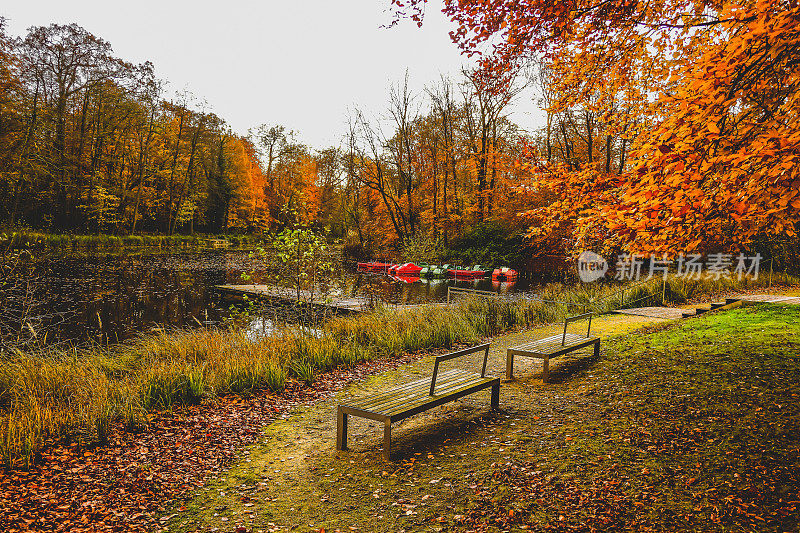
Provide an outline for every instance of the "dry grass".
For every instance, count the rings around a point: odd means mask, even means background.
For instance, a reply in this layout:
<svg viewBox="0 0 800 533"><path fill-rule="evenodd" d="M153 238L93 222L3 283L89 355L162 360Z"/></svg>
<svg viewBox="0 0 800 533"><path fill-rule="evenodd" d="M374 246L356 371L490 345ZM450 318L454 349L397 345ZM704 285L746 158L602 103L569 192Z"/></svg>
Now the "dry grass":
<svg viewBox="0 0 800 533"><path fill-rule="evenodd" d="M290 377L309 383L321 372L381 356L393 356L411 351L448 347L460 343L473 343L482 338L515 329L555 322L575 312L575 307L532 300L475 299L463 300L449 307L429 306L403 310L380 309L354 317L340 317L327 322L320 331L289 327L271 336L251 336L241 330L200 330L163 333L142 337L133 342L106 349L19 351L6 355L0 366L0 453L6 466L28 466L48 440L75 436L105 442L111 420L122 419L130 426L145 424L147 410L168 409L174 405L198 403L205 398L229 393L248 394L260 389L283 390L285 382ZM553 299L591 305L602 311L615 304L607 297L614 289L560 291L552 287ZM670 284L669 297L678 302L703 294L735 288L718 283L688 282ZM661 295L661 283L655 281L636 288L631 298Z"/></svg>

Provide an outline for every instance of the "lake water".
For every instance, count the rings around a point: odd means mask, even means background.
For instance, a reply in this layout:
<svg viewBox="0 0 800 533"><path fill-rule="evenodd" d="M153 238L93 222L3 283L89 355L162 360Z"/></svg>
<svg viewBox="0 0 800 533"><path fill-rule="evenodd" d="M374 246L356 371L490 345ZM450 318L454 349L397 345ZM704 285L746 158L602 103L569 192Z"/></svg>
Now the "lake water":
<svg viewBox="0 0 800 533"><path fill-rule="evenodd" d="M155 328L186 328L221 324L230 316L229 302L223 302L213 289L214 285L245 283L241 278L242 273L254 272L253 282L281 283L263 262L253 259L247 250L151 252L82 255L46 254L33 261L25 279L12 280L0 293L3 302L0 323L4 336L30 340L35 336L47 344L62 342L88 342L115 343ZM529 290L535 283L524 277L515 283L498 283L488 279L470 281L442 280L407 282L383 275L357 272L354 263L342 262L333 275L320 285L333 296L349 297L371 295L391 304L409 304L446 300L448 285L500 292L517 292ZM272 325L271 320L252 320L251 329L255 332L268 331ZM25 316L25 321L20 323L19 316Z"/></svg>

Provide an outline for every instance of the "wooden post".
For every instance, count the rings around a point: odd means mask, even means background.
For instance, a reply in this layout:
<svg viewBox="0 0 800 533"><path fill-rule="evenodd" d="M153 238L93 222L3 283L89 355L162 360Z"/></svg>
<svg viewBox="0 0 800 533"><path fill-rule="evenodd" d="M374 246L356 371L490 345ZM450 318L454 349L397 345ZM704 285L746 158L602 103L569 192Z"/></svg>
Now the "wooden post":
<svg viewBox="0 0 800 533"><path fill-rule="evenodd" d="M433 396L435 392L435 387L439 364L439 360L440 359L436 358L434 363L434 367L432 375L430 391L430 396Z"/></svg>
<svg viewBox="0 0 800 533"><path fill-rule="evenodd" d="M771 288L772 276L773 272L773 268L774 258L771 258L770 263L770 272L769 279L768 288Z"/></svg>
<svg viewBox="0 0 800 533"><path fill-rule="evenodd" d="M594 355L595 359L599 358L600 352L600 344L599 339L594 345Z"/></svg>
<svg viewBox="0 0 800 533"><path fill-rule="evenodd" d="M337 410L337 450L347 450L347 429L348 415L343 411L340 405Z"/></svg>
<svg viewBox="0 0 800 533"><path fill-rule="evenodd" d="M482 379L485 375L487 364L489 349L489 345L487 345L485 350L482 368L481 375Z"/></svg>
<svg viewBox="0 0 800 533"><path fill-rule="evenodd" d="M387 418L384 423L384 455L387 460L390 460L391 435L391 420Z"/></svg>
<svg viewBox="0 0 800 533"><path fill-rule="evenodd" d="M491 402L491 410L495 410L499 409L499 397L500 387L499 383L492 387Z"/></svg>
<svg viewBox="0 0 800 533"><path fill-rule="evenodd" d="M547 383L549 379L549 357L545 356L543 359L543 383Z"/></svg>
<svg viewBox="0 0 800 533"><path fill-rule="evenodd" d="M513 381L513 368L514 354L507 350L506 371L506 381Z"/></svg>

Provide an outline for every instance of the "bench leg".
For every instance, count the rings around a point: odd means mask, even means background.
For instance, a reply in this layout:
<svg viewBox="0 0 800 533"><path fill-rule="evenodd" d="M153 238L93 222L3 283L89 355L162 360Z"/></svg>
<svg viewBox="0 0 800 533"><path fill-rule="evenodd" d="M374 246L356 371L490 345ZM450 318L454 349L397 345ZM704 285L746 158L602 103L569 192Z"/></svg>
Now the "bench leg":
<svg viewBox="0 0 800 533"><path fill-rule="evenodd" d="M507 352L506 369L506 381L513 381L513 368L514 354L510 352Z"/></svg>
<svg viewBox="0 0 800 533"><path fill-rule="evenodd" d="M387 419L384 423L384 443L383 447L384 455L387 461L390 460L391 435L391 420Z"/></svg>
<svg viewBox="0 0 800 533"><path fill-rule="evenodd" d="M491 407L494 411L499 409L499 399L500 387L499 383L492 387L491 400Z"/></svg>
<svg viewBox="0 0 800 533"><path fill-rule="evenodd" d="M543 360L543 383L547 383L549 379L549 359L550 358L546 357Z"/></svg>
<svg viewBox="0 0 800 533"><path fill-rule="evenodd" d="M594 355L595 359L599 358L600 352L600 344L599 339L594 345Z"/></svg>
<svg viewBox="0 0 800 533"><path fill-rule="evenodd" d="M337 412L337 450L347 450L347 429L348 415L344 413L341 407L338 407Z"/></svg>

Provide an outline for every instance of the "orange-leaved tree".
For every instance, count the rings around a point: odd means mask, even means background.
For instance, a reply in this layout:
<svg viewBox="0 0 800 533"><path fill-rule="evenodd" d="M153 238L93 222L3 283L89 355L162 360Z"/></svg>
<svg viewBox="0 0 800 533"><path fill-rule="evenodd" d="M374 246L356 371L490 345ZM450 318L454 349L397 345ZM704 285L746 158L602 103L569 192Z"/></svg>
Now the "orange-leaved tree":
<svg viewBox="0 0 800 533"><path fill-rule="evenodd" d="M795 1L764 0L733 3L698 0L676 0L601 2L578 0L557 3L544 0L445 0L445 12L459 25L452 38L468 53L481 55L484 69L505 71L521 62L538 61L548 65L551 113L590 112L597 120L597 135L606 139L605 158L588 157L577 162L551 159L531 148L525 160L533 176L532 186L554 192L554 203L526 212L534 222L531 234L546 234L550 228L572 225L574 246L596 245L600 242L640 252L667 252L742 247L759 235L794 236L800 217L800 105L800 11ZM421 22L425 0L395 1L399 13ZM612 155L621 162L618 166L609 164Z"/></svg>

